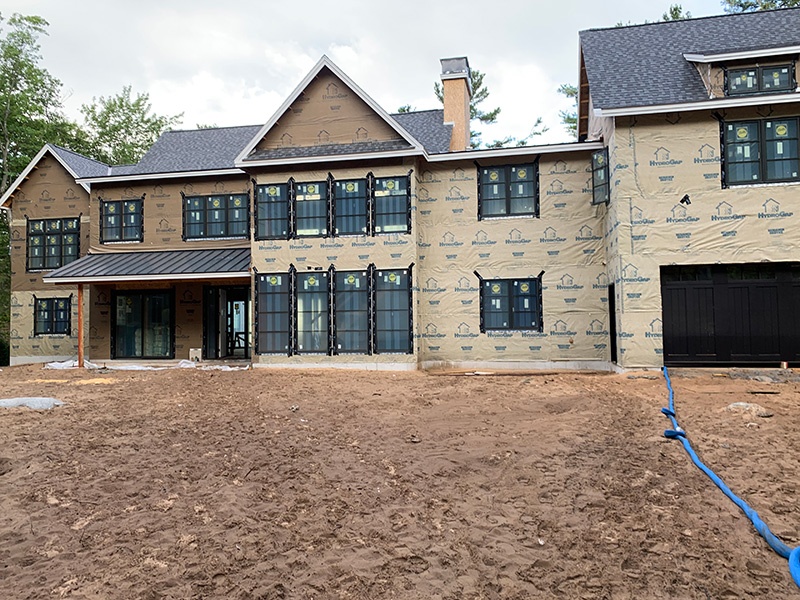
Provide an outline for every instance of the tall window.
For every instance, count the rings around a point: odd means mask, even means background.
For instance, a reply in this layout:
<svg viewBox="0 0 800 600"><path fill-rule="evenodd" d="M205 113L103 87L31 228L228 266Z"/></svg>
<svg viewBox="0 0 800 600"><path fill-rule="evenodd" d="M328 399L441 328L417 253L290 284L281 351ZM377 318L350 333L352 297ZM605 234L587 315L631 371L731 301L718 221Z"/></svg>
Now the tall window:
<svg viewBox="0 0 800 600"><path fill-rule="evenodd" d="M78 259L80 244L80 220L76 218L60 218L58 219L51 219L29 220L27 236L27 271L56 269Z"/></svg>
<svg viewBox="0 0 800 600"><path fill-rule="evenodd" d="M358 353L367 354L369 347L369 281L367 272L343 272L335 272L334 318L335 326L335 345L338 353Z"/></svg>
<svg viewBox="0 0 800 600"><path fill-rule="evenodd" d="M350 180L336 181L334 185L334 196L333 200L334 206L335 222L334 235L366 234L368 222L368 188L366 179Z"/></svg>
<svg viewBox="0 0 800 600"><path fill-rule="evenodd" d="M328 198L327 193L327 182L297 183L295 189L296 233L299 236L324 236L328 234L327 219Z"/></svg>
<svg viewBox="0 0 800 600"><path fill-rule="evenodd" d="M375 277L375 300L376 328L375 351L381 353L391 353L396 352L407 353L411 352L410 341L410 287L408 270L377 270Z"/></svg>
<svg viewBox="0 0 800 600"><path fill-rule="evenodd" d="M730 185L765 182L776 182L795 181L800 179L800 164L798 150L798 117L747 121L724 123L725 157L724 173L726 185Z"/></svg>
<svg viewBox="0 0 800 600"><path fill-rule="evenodd" d="M592 154L592 176L593 194L592 205L607 204L610 200L608 154L608 149L604 148L597 151Z"/></svg>
<svg viewBox="0 0 800 600"><path fill-rule="evenodd" d="M374 233L410 232L410 220L408 216L410 205L409 177L383 177L374 179Z"/></svg>
<svg viewBox="0 0 800 600"><path fill-rule="evenodd" d="M315 353L338 354L413 353L412 334L411 269L378 270L370 264L366 270L337 272L332 268L326 272L319 271L296 273L293 266L288 273L264 274L258 276L257 348L260 354L279 353L292 354Z"/></svg>
<svg viewBox="0 0 800 600"><path fill-rule="evenodd" d="M143 238L143 200L139 199L127 200L101 201L101 242L130 241L140 242Z"/></svg>
<svg viewBox="0 0 800 600"><path fill-rule="evenodd" d="M741 69L727 69L727 95L736 95L785 91L792 91L796 87L793 63L780 65L754 67Z"/></svg>
<svg viewBox="0 0 800 600"><path fill-rule="evenodd" d="M302 353L307 352L328 352L328 272L323 272L297 274L297 351Z"/></svg>
<svg viewBox="0 0 800 600"><path fill-rule="evenodd" d="M184 204L184 218L185 224L184 235L186 239L248 237L248 194L234 194L230 195L198 196L185 197Z"/></svg>
<svg viewBox="0 0 800 600"><path fill-rule="evenodd" d="M256 217L257 221L256 230L256 240L277 239L287 239L289 231L289 196L290 190L288 184L271 184L256 186Z"/></svg>
<svg viewBox="0 0 800 600"><path fill-rule="evenodd" d="M70 335L71 309L71 298L35 298L34 326L34 336L50 334L65 335Z"/></svg>
<svg viewBox="0 0 800 600"><path fill-rule="evenodd" d="M479 169L479 218L525 216L538 216L538 170L536 164L526 164L495 167L484 167Z"/></svg>
<svg viewBox="0 0 800 600"><path fill-rule="evenodd" d="M527 330L542 331L541 306L541 282L539 278L519 279L485 280L481 282L481 297L482 331L503 330Z"/></svg>
<svg viewBox="0 0 800 600"><path fill-rule="evenodd" d="M280 274L258 275L258 302L257 306L258 330L258 354L272 353L290 354L290 274L282 273Z"/></svg>

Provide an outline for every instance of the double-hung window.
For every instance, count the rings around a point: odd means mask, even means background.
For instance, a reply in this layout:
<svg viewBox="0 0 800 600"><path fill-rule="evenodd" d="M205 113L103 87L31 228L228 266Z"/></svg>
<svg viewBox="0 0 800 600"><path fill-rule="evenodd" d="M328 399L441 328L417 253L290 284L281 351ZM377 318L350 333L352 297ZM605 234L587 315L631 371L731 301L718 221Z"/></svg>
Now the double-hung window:
<svg viewBox="0 0 800 600"><path fill-rule="evenodd" d="M534 163L519 165L511 165L479 168L478 201L478 219L496 217L538 216L539 207L538 202L538 165Z"/></svg>
<svg viewBox="0 0 800 600"><path fill-rule="evenodd" d="M367 179L336 180L333 189L333 202L335 218L334 223L334 235L366 235L368 230L368 204L369 192Z"/></svg>
<svg viewBox="0 0 800 600"><path fill-rule="evenodd" d="M794 64L784 64L780 65L751 67L747 68L728 69L726 73L727 89L727 95L738 95L787 91L792 91L796 88Z"/></svg>
<svg viewBox="0 0 800 600"><path fill-rule="evenodd" d="M800 163L798 151L798 117L729 122L723 124L724 130L723 134L725 146L724 180L726 185L734 185L765 182L783 182L800 180Z"/></svg>
<svg viewBox="0 0 800 600"><path fill-rule="evenodd" d="M34 335L70 335L71 311L71 298L35 298L34 327Z"/></svg>
<svg viewBox="0 0 800 600"><path fill-rule="evenodd" d="M483 280L481 284L481 322L483 331L527 330L542 331L542 302L541 281L538 277L537 278L511 279Z"/></svg>
<svg viewBox="0 0 800 600"><path fill-rule="evenodd" d="M592 154L592 180L593 192L592 205L607 204L610 200L609 183L608 149L604 148L597 151Z"/></svg>
<svg viewBox="0 0 800 600"><path fill-rule="evenodd" d="M184 201L184 239L227 238L245 238L249 236L248 215L249 211L247 194L224 194L208 196L185 196Z"/></svg>
<svg viewBox="0 0 800 600"><path fill-rule="evenodd" d="M70 263L78 258L80 245L80 218L59 218L57 219L49 219L29 220L27 231L27 271L56 269Z"/></svg>
<svg viewBox="0 0 800 600"><path fill-rule="evenodd" d="M143 238L143 200L139 198L130 200L101 200L101 242L105 243L112 242L141 242Z"/></svg>
<svg viewBox="0 0 800 600"><path fill-rule="evenodd" d="M297 320L297 351L303 353L326 353L328 349L328 333L329 329L328 312L329 307L328 298L328 272L314 272L297 274L296 300Z"/></svg>
<svg viewBox="0 0 800 600"><path fill-rule="evenodd" d="M380 353L408 353L412 351L410 343L411 331L410 279L408 270L377 270L374 277L375 285L375 352Z"/></svg>
<svg viewBox="0 0 800 600"><path fill-rule="evenodd" d="M279 239L287 239L289 232L289 210L290 188L288 183L282 184L264 185L256 186L256 240Z"/></svg>
<svg viewBox="0 0 800 600"><path fill-rule="evenodd" d="M349 272L342 271L335 274L334 313L336 327L335 344L338 353L357 353L364 354L368 353L370 326L369 318L370 286L368 271Z"/></svg>
<svg viewBox="0 0 800 600"><path fill-rule="evenodd" d="M314 236L328 236L328 185L326 181L307 183L295 183L295 199L296 235L301 237Z"/></svg>
<svg viewBox="0 0 800 600"><path fill-rule="evenodd" d="M410 233L410 219L409 215L410 205L409 177L380 177L374 179L374 233Z"/></svg>

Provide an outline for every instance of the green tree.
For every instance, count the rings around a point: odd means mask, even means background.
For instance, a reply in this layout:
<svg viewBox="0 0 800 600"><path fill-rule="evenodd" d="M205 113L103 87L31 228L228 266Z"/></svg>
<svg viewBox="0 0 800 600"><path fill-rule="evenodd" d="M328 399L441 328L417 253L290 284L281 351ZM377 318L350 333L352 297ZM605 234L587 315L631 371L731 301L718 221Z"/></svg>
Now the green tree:
<svg viewBox="0 0 800 600"><path fill-rule="evenodd" d="M782 8L791 8L800 6L800 0L722 0L722 5L726 13L734 13L751 12L765 10L770 10Z"/></svg>
<svg viewBox="0 0 800 600"><path fill-rule="evenodd" d="M85 125L92 157L108 164L128 164L137 162L164 131L181 122L183 113L173 116L153 114L148 93L137 93L135 98L131 98L131 86L125 86L120 94L112 97L95 99L88 105L82 105L81 110L85 120Z"/></svg>
<svg viewBox="0 0 800 600"><path fill-rule="evenodd" d="M470 103L470 121L477 121L481 124L487 125L496 123L501 110L500 106L487 111L482 110L479 105L486 101L490 93L484 82L485 73L473 68L470 72L470 81L472 92ZM518 138L511 136L485 144L485 148L497 148L511 146L525 146L533 138L547 131L547 127L542 127L542 118L537 118L528 135L523 138ZM471 135L470 144L472 148L481 148L481 133L471 128L470 135ZM443 103L443 85L439 82L434 82L434 92L439 101Z"/></svg>
<svg viewBox="0 0 800 600"><path fill-rule="evenodd" d="M562 124L569 133L572 134L573 138L577 139L577 122L578 118L577 109L577 97L578 91L576 86L569 84L563 84L557 89L558 93L564 95L565 97L573 100L574 104L573 108L569 110L563 110L559 111Z"/></svg>
<svg viewBox="0 0 800 600"><path fill-rule="evenodd" d="M684 13L682 5L678 4L674 4L669 6L668 10L662 15L661 21L665 22L670 21L676 21L680 20L691 19L691 15L688 11Z"/></svg>
<svg viewBox="0 0 800 600"><path fill-rule="evenodd" d="M406 105L401 106L397 109L397 113L403 114L404 113L410 113L415 111L416 109L407 103Z"/></svg>
<svg viewBox="0 0 800 600"><path fill-rule="evenodd" d="M7 21L0 16L0 171L0 192L4 191L43 145L43 139L56 121L62 121L59 112L61 83L39 65L41 57L38 41L40 35L46 35L47 21L37 16L25 16L15 13Z"/></svg>

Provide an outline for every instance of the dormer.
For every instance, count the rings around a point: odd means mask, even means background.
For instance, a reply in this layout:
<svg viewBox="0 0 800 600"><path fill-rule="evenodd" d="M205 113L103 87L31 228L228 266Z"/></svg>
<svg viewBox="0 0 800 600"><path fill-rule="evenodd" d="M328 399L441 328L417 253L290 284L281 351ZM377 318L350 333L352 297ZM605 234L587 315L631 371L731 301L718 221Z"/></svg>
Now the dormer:
<svg viewBox="0 0 800 600"><path fill-rule="evenodd" d="M800 47L792 47L764 48L756 50L721 53L683 53L684 59L696 68L707 90L709 99L730 97L744 98L765 95L794 93L798 90L796 66L800 52Z"/></svg>

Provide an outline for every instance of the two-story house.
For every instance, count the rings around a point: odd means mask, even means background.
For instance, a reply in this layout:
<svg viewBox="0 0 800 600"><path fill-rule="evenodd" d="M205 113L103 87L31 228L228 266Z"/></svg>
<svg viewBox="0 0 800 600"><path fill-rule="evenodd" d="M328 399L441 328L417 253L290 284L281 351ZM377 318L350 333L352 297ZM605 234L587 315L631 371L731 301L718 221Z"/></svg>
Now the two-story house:
<svg viewBox="0 0 800 600"><path fill-rule="evenodd" d="M791 315L800 281L792 195L798 181L798 102L795 65L800 46L800 8L580 32L579 143L484 150L469 150L469 66L466 58L442 59L444 109L390 115L329 59L323 57L265 125L165 132L136 166L107 166L47 145L0 200L12 212L12 363L84 357L94 361L240 357L261 366L323 365L366 368L491 367L654 367L663 364L732 364L796 362L800 335Z"/></svg>
<svg viewBox="0 0 800 600"><path fill-rule="evenodd" d="M796 362L800 359L800 322L793 315L800 303L800 213L795 205L800 182L798 155L798 128L800 113L796 66L800 49L800 9L786 9L581 32L579 130L583 138L604 140L609 157L610 197L603 216L605 245L616 321L619 365L652 366L663 364L732 364Z"/></svg>

